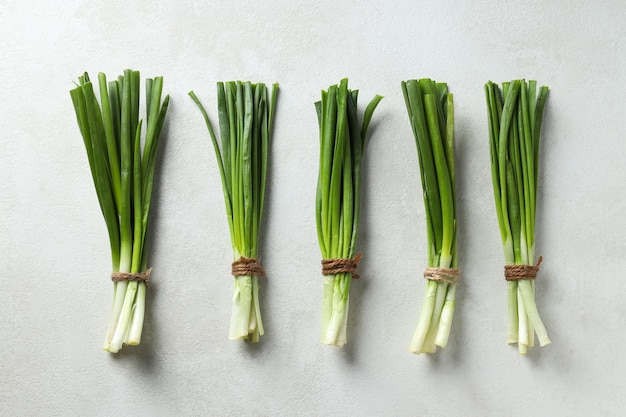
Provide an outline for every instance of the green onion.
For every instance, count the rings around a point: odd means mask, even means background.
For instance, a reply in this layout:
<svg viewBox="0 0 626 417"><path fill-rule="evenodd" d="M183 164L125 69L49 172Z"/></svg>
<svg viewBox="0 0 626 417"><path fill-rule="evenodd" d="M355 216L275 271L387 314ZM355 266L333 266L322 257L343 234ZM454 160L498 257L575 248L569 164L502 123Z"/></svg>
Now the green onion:
<svg viewBox="0 0 626 417"><path fill-rule="evenodd" d="M538 160L543 112L548 93L548 87L543 86L537 91L536 81L516 80L502 84L502 90L495 84L490 81L484 86L488 108L491 166L492 180L498 221L507 265L533 265L534 261ZM507 280L507 289L509 326L508 343L518 343L519 353L526 354L528 347L534 347L534 336L536 332L541 347L550 343L546 329L539 315L535 301L535 285L533 279Z"/></svg>
<svg viewBox="0 0 626 417"><path fill-rule="evenodd" d="M236 82L217 83L219 124L221 136L221 149L206 111L193 91L188 93L198 106L205 120L213 145L220 173L231 239L235 261L257 260L259 235L263 209L268 165L268 154L279 84L274 84L270 96L264 83ZM229 335L229 339L249 339L256 343L264 331L260 308L258 275L235 275L233 302Z"/></svg>
<svg viewBox="0 0 626 417"><path fill-rule="evenodd" d="M361 124L357 114L358 90L348 90L348 79L342 79L339 86L334 85L323 91L321 101L315 102L320 130L320 165L317 190L316 209L316 216L318 239L322 255L325 260L336 259L349 260L354 259L360 213L360 193L362 156L366 145L366 136L369 124L374 111L382 97L377 95L371 100L365 110ZM349 291L352 277L351 273L344 272L325 276L324 283L321 341L328 345L343 346L346 342L346 330L349 300ZM352 262L357 263L360 256Z"/></svg>
<svg viewBox="0 0 626 417"><path fill-rule="evenodd" d="M448 93L447 83L438 83L429 79L402 81L402 88L417 147L426 219L426 226L428 242L428 267L440 272L427 282L425 297L418 324L410 345L410 351L414 353L434 353L437 346L445 348L448 341L455 304L457 264L455 198L454 143L454 126L453 95Z"/></svg>
<svg viewBox="0 0 626 417"><path fill-rule="evenodd" d="M141 147L141 134L143 121L139 119L140 75L139 71L125 70L123 75L107 83L105 74L100 73L98 77L100 101L99 105L92 84L87 73L80 77L77 87L70 91L80 131L83 138L93 179L101 210L108 229L111 252L113 273L138 274L145 278L116 281L114 285L114 302L104 349L117 353L123 344L138 345L141 338L145 308L146 283L149 276L145 247L147 229L156 163L156 157L169 101L169 95L161 102L163 78L146 79L146 133L142 154Z"/></svg>

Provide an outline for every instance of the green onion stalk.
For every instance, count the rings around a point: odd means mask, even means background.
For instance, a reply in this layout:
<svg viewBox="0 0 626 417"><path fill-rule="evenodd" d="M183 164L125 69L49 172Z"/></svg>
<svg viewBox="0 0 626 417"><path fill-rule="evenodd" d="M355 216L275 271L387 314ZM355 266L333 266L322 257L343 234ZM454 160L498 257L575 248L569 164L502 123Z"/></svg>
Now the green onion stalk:
<svg viewBox="0 0 626 417"><path fill-rule="evenodd" d="M351 260L356 264L361 257L354 258L357 239L360 213L360 195L362 159L366 144L367 130L374 111L382 97L377 95L370 101L364 112L361 124L357 112L358 90L348 90L348 79L342 79L339 85L330 86L327 91L322 91L321 100L315 103L320 131L320 149L319 172L316 202L316 219L318 238L322 256L326 260L334 259ZM346 342L346 334L349 300L349 290L353 273L343 272L324 276L321 342L328 345L343 346Z"/></svg>
<svg viewBox="0 0 626 417"><path fill-rule="evenodd" d="M484 86L488 106L491 170L497 216L507 265L534 265L537 186L540 136L543 113L548 93L548 87L543 86L538 89L536 81L514 80L515 81L502 83L502 89L490 81ZM508 343L517 343L519 352L525 354L528 348L534 346L535 332L541 346L549 344L550 340L535 303L535 284L533 279L507 280L508 318L509 324Z"/></svg>
<svg viewBox="0 0 626 417"><path fill-rule="evenodd" d="M268 154L278 91L278 84L274 83L270 95L264 83L236 82L217 83L218 111L221 143L220 147L206 110L192 90L189 94L200 110L205 120L214 149L220 173L226 210L235 262L248 261L258 262L258 245L264 202L268 163ZM255 343L264 333L259 298L259 288L258 275L235 275L229 339L250 339Z"/></svg>
<svg viewBox="0 0 626 417"><path fill-rule="evenodd" d="M104 73L98 75L99 103L91 81L87 73L79 77L77 87L70 91L80 131L83 138L99 203L108 230L112 259L112 270L114 274L122 273L143 276L143 279L122 280L114 282L113 306L105 342L104 349L111 352L118 352L123 344L136 345L140 343L145 312L146 285L149 274L147 263L146 238L157 156L163 126L169 102L169 95L161 101L163 78L146 79L146 116L145 120L146 132L142 151L142 133L143 119L139 120L140 84L140 75L138 71L127 70L115 80L108 82Z"/></svg>
<svg viewBox="0 0 626 417"><path fill-rule="evenodd" d="M410 344L410 351L414 353L434 353L437 346L445 348L448 342L455 305L457 269L458 258L457 253L456 222L454 143L454 120L453 97L448 91L447 84L428 79L406 81L401 83L407 109L416 143L425 211L428 246L428 268L438 272L434 276L425 274L427 281L425 296L418 323Z"/></svg>

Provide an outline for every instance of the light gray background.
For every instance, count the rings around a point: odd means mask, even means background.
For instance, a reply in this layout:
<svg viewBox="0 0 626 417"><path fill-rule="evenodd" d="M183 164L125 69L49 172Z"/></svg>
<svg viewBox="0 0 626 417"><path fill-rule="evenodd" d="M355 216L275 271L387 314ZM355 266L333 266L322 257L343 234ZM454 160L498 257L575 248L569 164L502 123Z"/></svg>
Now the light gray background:
<svg viewBox="0 0 626 417"><path fill-rule="evenodd" d="M620 415L626 403L625 321L625 155L626 9L622 1L564 1L310 2L276 1L253 4L225 1L97 2L0 0L0 337L0 416L415 416L562 416ZM101 350L112 296L108 242L68 92L82 71L105 72L112 78L128 67L142 71L142 76L163 75L171 100L154 205L150 260L154 272L143 342L114 356ZM536 299L554 344L522 356L506 344L505 285L502 276L503 257L492 198L483 85L489 79L499 82L521 77L534 78L551 87L544 123L540 176L537 254L544 255ZM186 93L193 88L216 117L215 82L232 78L281 83L273 142L262 255L269 277L263 281L262 308L267 332L258 346L227 339L231 295L230 246L216 161L201 116ZM313 103L321 90L347 76L366 100L376 93L386 96L375 115L364 169L362 226L359 245L365 256L352 292L347 346L340 350L318 343L322 288L314 215L319 135ZM415 147L400 88L400 81L421 76L448 82L455 96L460 260L463 274L449 347L433 356L414 356L407 351L423 296L426 237Z"/></svg>

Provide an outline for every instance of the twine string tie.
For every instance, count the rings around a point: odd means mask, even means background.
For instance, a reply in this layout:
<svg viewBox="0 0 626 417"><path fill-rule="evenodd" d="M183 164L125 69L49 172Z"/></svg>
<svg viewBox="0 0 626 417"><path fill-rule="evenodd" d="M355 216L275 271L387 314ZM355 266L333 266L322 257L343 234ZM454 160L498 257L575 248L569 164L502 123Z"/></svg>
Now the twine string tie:
<svg viewBox="0 0 626 417"><path fill-rule="evenodd" d="M357 279L360 277L357 271L358 265L362 257L362 253L357 253L352 259L346 258L338 258L324 259L321 261L322 265L322 275L336 275L342 273L350 273L353 279Z"/></svg>
<svg viewBox="0 0 626 417"><path fill-rule="evenodd" d="M540 269L540 265L542 261L542 256L540 256L536 265L514 265L516 264L505 265L504 269L505 273L505 279L508 281L514 281L528 279L536 279L537 274Z"/></svg>
<svg viewBox="0 0 626 417"><path fill-rule="evenodd" d="M239 276L265 276L266 274L258 258L248 258L241 256L240 258L232 262L231 269L231 274L236 277Z"/></svg>
<svg viewBox="0 0 626 417"><path fill-rule="evenodd" d="M149 281L152 270L152 268L150 268L143 272L136 273L120 272L113 272L111 275L111 279L113 282L128 281L133 281L144 282L149 287Z"/></svg>
<svg viewBox="0 0 626 417"><path fill-rule="evenodd" d="M424 278L430 280L444 282L449 284L458 285L460 273L459 269L453 268L436 268L428 267L424 272Z"/></svg>

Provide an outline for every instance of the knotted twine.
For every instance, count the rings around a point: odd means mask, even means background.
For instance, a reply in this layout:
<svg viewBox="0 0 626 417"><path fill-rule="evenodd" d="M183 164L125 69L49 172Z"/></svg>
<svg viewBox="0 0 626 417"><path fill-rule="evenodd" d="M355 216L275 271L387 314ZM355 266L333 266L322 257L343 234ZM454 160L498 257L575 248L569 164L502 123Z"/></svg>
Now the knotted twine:
<svg viewBox="0 0 626 417"><path fill-rule="evenodd" d="M439 281L444 282L449 284L458 285L458 280L460 273L459 269L453 268L434 268L428 267L424 272L424 278L435 281Z"/></svg>
<svg viewBox="0 0 626 417"><path fill-rule="evenodd" d="M231 274L236 277L239 276L265 276L265 272L260 263L259 258L248 258L241 256L240 258L232 262L231 269Z"/></svg>
<svg viewBox="0 0 626 417"><path fill-rule="evenodd" d="M144 282L148 287L152 268L149 268L147 271L138 273L114 272L111 275L111 279L113 282L128 281L135 281Z"/></svg>
<svg viewBox="0 0 626 417"><path fill-rule="evenodd" d="M508 281L514 281L526 279L535 279L540 268L540 265L542 261L542 256L540 256L536 265L516 265L512 264L504 266L505 274L505 279Z"/></svg>
<svg viewBox="0 0 626 417"><path fill-rule="evenodd" d="M342 273L350 273L353 279L357 279L360 277L357 271L358 264L362 257L362 253L357 253L352 259L342 258L338 258L324 259L321 261L322 267L322 275L336 275Z"/></svg>

